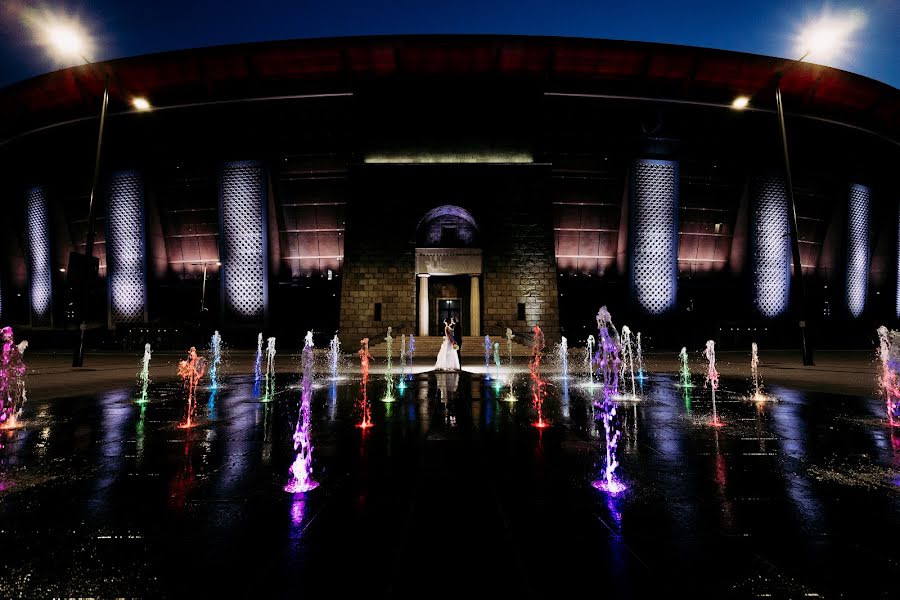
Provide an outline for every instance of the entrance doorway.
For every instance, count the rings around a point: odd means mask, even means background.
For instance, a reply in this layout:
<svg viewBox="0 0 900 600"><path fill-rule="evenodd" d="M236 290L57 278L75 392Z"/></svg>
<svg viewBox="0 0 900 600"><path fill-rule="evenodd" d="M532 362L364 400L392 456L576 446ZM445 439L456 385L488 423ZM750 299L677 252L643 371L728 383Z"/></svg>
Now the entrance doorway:
<svg viewBox="0 0 900 600"><path fill-rule="evenodd" d="M443 335L443 323L445 319L454 317L460 320L461 310L461 298L437 298L437 319L435 324L438 335Z"/></svg>

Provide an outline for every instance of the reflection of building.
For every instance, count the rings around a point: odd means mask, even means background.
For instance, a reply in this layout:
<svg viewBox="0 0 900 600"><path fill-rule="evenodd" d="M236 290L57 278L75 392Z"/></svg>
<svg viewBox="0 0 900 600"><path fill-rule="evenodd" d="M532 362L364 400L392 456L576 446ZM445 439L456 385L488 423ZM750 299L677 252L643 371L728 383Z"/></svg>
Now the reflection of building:
<svg viewBox="0 0 900 600"><path fill-rule="evenodd" d="M772 88L781 60L743 54L673 46L574 39L477 36L418 36L276 42L167 53L62 70L0 91L3 186L14 235L4 236L0 281L0 319L46 327L64 325L68 252L83 248L97 106L106 73L111 74L111 113L104 142L105 189L97 234L103 286L94 293L95 323L197 322L204 269L212 286L205 303L223 328L272 322L280 329L376 336L390 324L397 333L436 333L439 319L460 315L466 335L522 333L539 323L553 340L563 328L572 341L591 330L598 305L607 303L618 320L643 318L758 323L786 317L790 289L786 210ZM783 76L804 265L811 304L820 319L885 318L897 315L897 185L891 171L898 158L900 93L886 85L832 69L801 63ZM157 110L144 114L129 111L125 90L149 97ZM739 93L754 96L750 111L734 112L729 103Z"/></svg>

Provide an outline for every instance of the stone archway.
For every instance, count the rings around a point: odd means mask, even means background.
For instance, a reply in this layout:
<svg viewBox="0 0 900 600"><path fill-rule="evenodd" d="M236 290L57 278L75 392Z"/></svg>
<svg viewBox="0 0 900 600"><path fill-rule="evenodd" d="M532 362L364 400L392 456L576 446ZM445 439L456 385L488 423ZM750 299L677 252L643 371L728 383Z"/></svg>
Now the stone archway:
<svg viewBox="0 0 900 600"><path fill-rule="evenodd" d="M416 257L415 270L419 285L418 298L418 332L420 336L427 336L429 332L431 307L431 299L429 295L429 278L433 276L469 276L468 327L471 335L481 335L481 296L482 252L479 246L479 229L477 223L468 211L458 206L444 205L432 209L419 221L416 231Z"/></svg>

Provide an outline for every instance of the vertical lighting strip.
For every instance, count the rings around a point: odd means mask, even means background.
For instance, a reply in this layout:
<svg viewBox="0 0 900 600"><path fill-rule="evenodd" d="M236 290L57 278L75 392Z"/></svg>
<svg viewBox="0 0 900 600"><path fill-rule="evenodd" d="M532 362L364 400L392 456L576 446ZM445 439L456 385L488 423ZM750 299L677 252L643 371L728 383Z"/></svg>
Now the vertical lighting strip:
<svg viewBox="0 0 900 600"><path fill-rule="evenodd" d="M896 314L899 319L900 317L900 216L899 214L897 220L898 226L898 230L897 265L897 269L896 298L895 303Z"/></svg>
<svg viewBox="0 0 900 600"><path fill-rule="evenodd" d="M225 318L235 318L245 321L258 321L264 319L267 306L266 198L264 172L260 163L252 161L226 163L222 169L220 192L220 226L223 309Z"/></svg>
<svg viewBox="0 0 900 600"><path fill-rule="evenodd" d="M48 213L47 200L44 188L39 186L31 189L26 193L26 215L29 253L28 259L30 282L30 319L32 327L52 327L52 284Z"/></svg>
<svg viewBox="0 0 900 600"><path fill-rule="evenodd" d="M107 264L109 299L109 324L145 322L147 307L144 202L142 179L139 173L132 171L115 173L110 180L107 203Z"/></svg>
<svg viewBox="0 0 900 600"><path fill-rule="evenodd" d="M784 180L780 177L765 176L754 178L752 189L752 217L751 232L753 275L753 295L755 308L765 317L775 317L784 313L788 306L790 279L790 245L787 198Z"/></svg>
<svg viewBox="0 0 900 600"><path fill-rule="evenodd" d="M854 318L859 317L865 309L868 287L869 261L869 234L870 190L865 186L857 184L851 184L849 192L848 204L847 259L847 272L846 289L848 308Z"/></svg>
<svg viewBox="0 0 900 600"><path fill-rule="evenodd" d="M631 181L631 228L630 243L632 288L640 308L650 314L661 314L675 308L677 296L677 217L678 195L678 163L671 161L642 159L635 161Z"/></svg>

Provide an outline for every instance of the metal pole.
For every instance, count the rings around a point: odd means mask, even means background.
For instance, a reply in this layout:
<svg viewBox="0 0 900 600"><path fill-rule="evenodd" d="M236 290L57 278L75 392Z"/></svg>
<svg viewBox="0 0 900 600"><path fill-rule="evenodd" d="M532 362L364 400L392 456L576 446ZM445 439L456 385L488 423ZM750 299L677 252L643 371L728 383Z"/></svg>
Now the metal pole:
<svg viewBox="0 0 900 600"><path fill-rule="evenodd" d="M793 188L785 123L780 86L781 74L777 78L775 92L778 118L779 122L784 162L787 200L789 204L789 223L794 280L797 287L797 310L801 339L802 365L807 366L814 365L812 348L808 336L806 316L806 296L802 270L797 219Z"/></svg>
<svg viewBox="0 0 900 600"><path fill-rule="evenodd" d="M200 311L201 315L201 322L203 317L203 313L205 310L205 294L207 279L207 263L203 262L203 280L202 284L201 307Z"/></svg>
<svg viewBox="0 0 900 600"><path fill-rule="evenodd" d="M73 367L83 367L85 349L84 338L87 325L87 314L90 298L90 286L93 282L92 256L94 244L95 206L94 202L99 178L102 144L108 105L109 93L109 77L107 73L105 80L101 109L99 129L96 150L94 167L89 200L89 207L86 238L82 296L80 311L82 320L80 327L81 333L73 360Z"/></svg>

